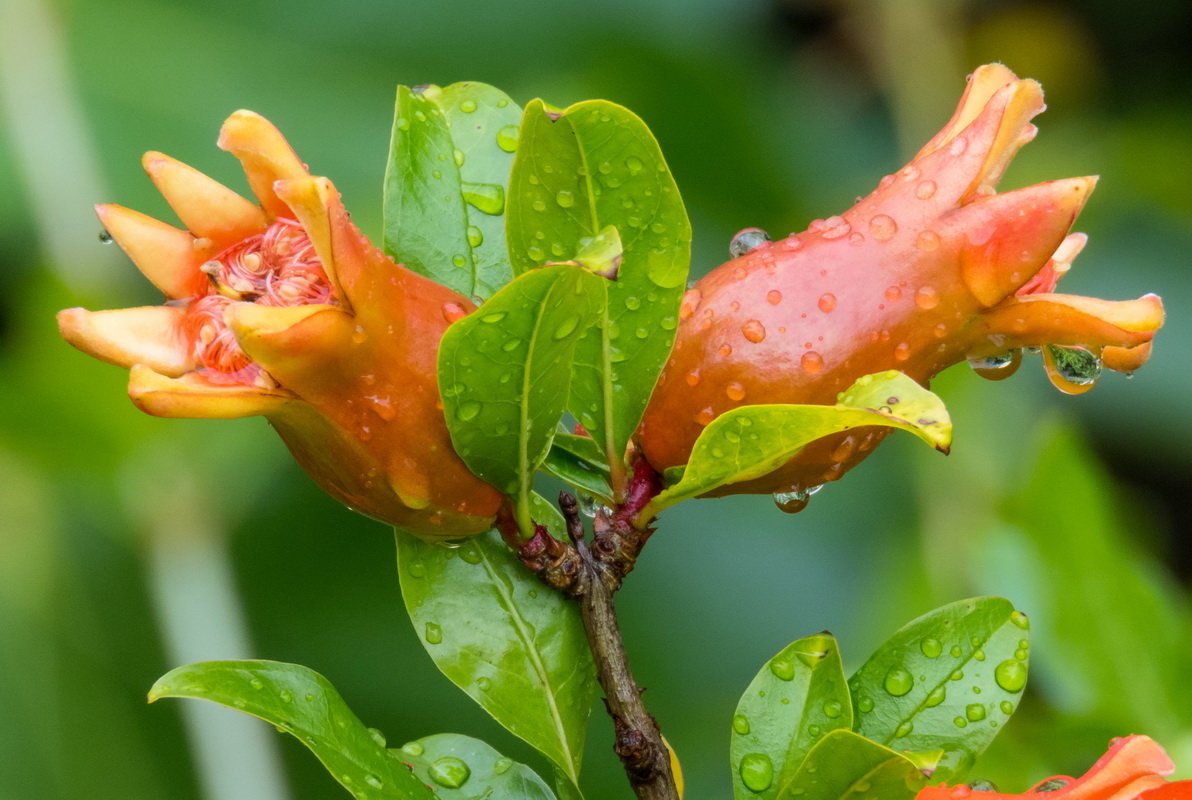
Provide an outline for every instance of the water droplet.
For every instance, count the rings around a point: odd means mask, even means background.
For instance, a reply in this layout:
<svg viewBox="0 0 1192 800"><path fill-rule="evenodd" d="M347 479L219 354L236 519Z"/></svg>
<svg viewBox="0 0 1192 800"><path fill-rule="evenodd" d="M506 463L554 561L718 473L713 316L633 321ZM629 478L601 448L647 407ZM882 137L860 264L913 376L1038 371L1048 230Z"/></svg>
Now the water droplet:
<svg viewBox="0 0 1192 800"><path fill-rule="evenodd" d="M956 716L953 721L954 725L960 728L964 728L968 726L968 721L965 717L961 716Z"/></svg>
<svg viewBox="0 0 1192 800"><path fill-rule="evenodd" d="M932 286L926 285L919 288L915 294L915 303L920 309L929 310L936 308L939 304L940 300L938 291Z"/></svg>
<svg viewBox="0 0 1192 800"><path fill-rule="evenodd" d="M443 633L441 628L438 624L431 622L426 622L424 635L428 644L438 644L442 642Z"/></svg>
<svg viewBox="0 0 1192 800"><path fill-rule="evenodd" d="M974 651L973 656L974 659L979 662L986 660L986 655L982 649L978 649Z"/></svg>
<svg viewBox="0 0 1192 800"><path fill-rule="evenodd" d="M101 243L106 244L111 244L114 240L111 234L105 229L101 229L101 230L98 234L98 239Z"/></svg>
<svg viewBox="0 0 1192 800"><path fill-rule="evenodd" d="M986 715L986 707L982 704L971 704L966 707L965 714L966 718L970 721L975 722L985 719Z"/></svg>
<svg viewBox="0 0 1192 800"><path fill-rule="evenodd" d="M844 236L850 233L852 229L850 224L842 217L838 215L834 215L824 220L820 228L821 235L824 239L833 240Z"/></svg>
<svg viewBox="0 0 1192 800"><path fill-rule="evenodd" d="M706 426L712 422L716 418L716 414L711 407L706 407L699 412L698 412L695 418L695 421L702 426Z"/></svg>
<svg viewBox="0 0 1192 800"><path fill-rule="evenodd" d="M367 774L364 780L366 784L374 788L379 789L385 788L381 779L377 776L372 774Z"/></svg>
<svg viewBox="0 0 1192 800"><path fill-rule="evenodd" d="M931 180L923 180L916 188L915 194L918 199L923 200L928 200L934 195L937 189L937 184Z"/></svg>
<svg viewBox="0 0 1192 800"><path fill-rule="evenodd" d="M802 368L808 375L816 375L822 372L824 368L824 362L821 356L815 351L808 351L801 356L800 363Z"/></svg>
<svg viewBox="0 0 1192 800"><path fill-rule="evenodd" d="M718 349L719 355L723 357L727 357L731 355L733 351L732 346L726 343L721 345Z"/></svg>
<svg viewBox="0 0 1192 800"><path fill-rule="evenodd" d="M1088 391L1094 386L1101 373L1102 365L1099 357L1088 350L1078 347L1063 347L1055 345L1046 345L1043 349L1043 357L1046 374L1053 386L1066 394L1077 395Z"/></svg>
<svg viewBox="0 0 1192 800"><path fill-rule="evenodd" d="M926 638L921 641L920 646L921 652L926 656L930 658L935 658L941 655L942 651L942 645L937 639L931 638Z"/></svg>
<svg viewBox="0 0 1192 800"><path fill-rule="evenodd" d="M731 382L726 386L725 393L730 400L737 402L744 400L746 393L745 387L740 382Z"/></svg>
<svg viewBox="0 0 1192 800"><path fill-rule="evenodd" d="M685 381L688 386L695 387L700 381L699 369L696 368L686 374Z"/></svg>
<svg viewBox="0 0 1192 800"><path fill-rule="evenodd" d="M792 489L788 491L774 493L773 497L776 507L785 513L793 514L802 511L808 504L813 492L796 487L792 487Z"/></svg>
<svg viewBox="0 0 1192 800"><path fill-rule="evenodd" d="M467 764L460 759L452 756L445 756L434 761L428 771L429 777L436 783L446 788L456 789L462 787L470 777L471 771Z"/></svg>
<svg viewBox="0 0 1192 800"><path fill-rule="evenodd" d="M519 130L517 124L510 124L499 129L496 135L496 144L503 150L510 153L515 152L517 148Z"/></svg>
<svg viewBox="0 0 1192 800"><path fill-rule="evenodd" d="M922 232L917 236L915 244L916 248L923 251L934 251L940 246L940 238L938 234L932 231L928 230Z"/></svg>
<svg viewBox="0 0 1192 800"><path fill-rule="evenodd" d="M895 346L894 355L895 360L900 361L906 361L911 356L911 349L909 343L903 342Z"/></svg>
<svg viewBox="0 0 1192 800"><path fill-rule="evenodd" d="M949 676L949 680L956 681L962 680L964 676L964 671L957 669L952 672ZM954 655L957 655L954 651Z"/></svg>
<svg viewBox="0 0 1192 800"><path fill-rule="evenodd" d="M477 110L477 105L475 101L470 100L466 100L460 104L460 110L466 113L471 113Z"/></svg>
<svg viewBox="0 0 1192 800"><path fill-rule="evenodd" d="M486 314L481 317L481 321L485 323L492 324L499 323L507 316L506 312L499 311Z"/></svg>
<svg viewBox="0 0 1192 800"><path fill-rule="evenodd" d="M967 360L969 365L978 376L989 380L1001 380L1011 376L1018 370L1022 360L1022 352L1018 348L1008 352L982 356L970 356Z"/></svg>
<svg viewBox="0 0 1192 800"><path fill-rule="evenodd" d="M743 715L737 714L732 718L732 727L734 732L739 735L746 735L750 733L751 727L747 718Z"/></svg>
<svg viewBox="0 0 1192 800"><path fill-rule="evenodd" d="M776 656L770 659L770 670L779 681L793 681L795 676L795 661L788 656Z"/></svg>
<svg viewBox="0 0 1192 800"><path fill-rule="evenodd" d="M946 698L946 687L941 685L932 690L928 695L924 701L925 707L934 707L940 705Z"/></svg>
<svg viewBox="0 0 1192 800"><path fill-rule="evenodd" d="M647 275L654 284L661 288L673 288L683 285L686 279L686 262L678 263L675 258L675 249L661 247L651 249L647 255L646 262Z"/></svg>
<svg viewBox="0 0 1192 800"><path fill-rule="evenodd" d="M772 239L765 230L755 227L742 229L734 235L730 241L729 248L730 255L734 258L742 256Z"/></svg>
<svg viewBox="0 0 1192 800"><path fill-rule="evenodd" d="M913 724L908 721L899 725L894 734L895 738L902 738L910 734L913 730Z"/></svg>
<svg viewBox="0 0 1192 800"><path fill-rule="evenodd" d="M886 241L892 238L896 233L898 229L896 221L888 215L882 214L877 214L869 221L869 228L870 234L876 241Z"/></svg>
<svg viewBox="0 0 1192 800"><path fill-rule="evenodd" d="M250 685L253 689L260 690L263 688L263 682L258 678L252 678L250 681Z"/></svg>
<svg viewBox="0 0 1192 800"><path fill-rule="evenodd" d="M874 706L874 702L872 698L868 697L861 697L858 702L858 710L863 713L867 713L873 710Z"/></svg>
<svg viewBox="0 0 1192 800"><path fill-rule="evenodd" d="M456 415L461 421L470 421L478 416L482 408L481 404L476 401L469 401L460 405L457 410Z"/></svg>
<svg viewBox="0 0 1192 800"><path fill-rule="evenodd" d="M466 235L469 246L474 248L480 246L484 240L483 232L477 226L468 226L466 230Z"/></svg>
<svg viewBox="0 0 1192 800"><path fill-rule="evenodd" d="M896 302L901 299L902 291L898 286L890 286L885 290L884 295L886 301L891 303Z"/></svg>
<svg viewBox="0 0 1192 800"><path fill-rule="evenodd" d="M839 718L843 711L843 707L841 703L837 701L826 701L823 707L823 711L824 715L831 719Z"/></svg>
<svg viewBox="0 0 1192 800"><path fill-rule="evenodd" d="M494 184L462 182L461 187L461 195L465 201L485 214L494 215L499 215L503 213L505 205L504 187Z"/></svg>
<svg viewBox="0 0 1192 800"><path fill-rule="evenodd" d="M738 772L742 781L747 788L756 793L763 792L771 786L773 779L773 765L769 756L761 753L750 753L741 758Z"/></svg>
<svg viewBox="0 0 1192 800"><path fill-rule="evenodd" d="M995 670L995 680L999 687L1008 692L1017 693L1022 691L1026 683L1027 677L1027 668L1023 662L1017 659L1008 659L998 664Z"/></svg>
<svg viewBox="0 0 1192 800"><path fill-rule="evenodd" d="M1010 617L1011 622L1018 627L1024 630L1030 630L1030 621L1028 615L1020 611L1014 611ZM1026 647L1027 643L1026 640L1020 640L1020 647Z"/></svg>
<svg viewBox="0 0 1192 800"><path fill-rule="evenodd" d="M407 755L416 757L421 756L424 752L424 746L420 743L416 741L411 741L404 745L400 750Z"/></svg>
<svg viewBox="0 0 1192 800"><path fill-rule="evenodd" d="M577 329L580 319L578 316L572 316L565 320L557 326L553 334L554 340L561 340L571 335Z"/></svg>
<svg viewBox="0 0 1192 800"><path fill-rule="evenodd" d="M893 696L898 697L906 695L913 688L914 680L910 673L901 667L892 667L887 673L884 679L883 686L887 693Z"/></svg>
<svg viewBox="0 0 1192 800"><path fill-rule="evenodd" d="M826 313L831 313L837 306L837 299L834 294L828 293L824 293L819 299L817 304L820 310Z"/></svg>
<svg viewBox="0 0 1192 800"><path fill-rule="evenodd" d="M467 262L465 257L461 254L458 254L452 257L452 264L457 267L463 267Z"/></svg>
<svg viewBox="0 0 1192 800"><path fill-rule="evenodd" d="M292 693L288 690L282 690L279 694L279 699L284 703L293 703L293 697Z"/></svg>
<svg viewBox="0 0 1192 800"><path fill-rule="evenodd" d="M556 203L563 208L569 208L575 205L575 198L573 192L566 190L559 190L556 195Z"/></svg>
<svg viewBox="0 0 1192 800"><path fill-rule="evenodd" d="M967 148L968 144L967 139L962 136L958 136L953 139L949 148L950 155L954 156L958 156L963 154Z"/></svg>
<svg viewBox="0 0 1192 800"><path fill-rule="evenodd" d="M638 175L642 170L644 165L640 158L633 156L631 156L626 159L626 166L631 175Z"/></svg>
<svg viewBox="0 0 1192 800"><path fill-rule="evenodd" d="M744 324L741 329L745 338L751 342L756 343L762 342L766 336L766 330L763 324L759 320L751 319Z"/></svg>
<svg viewBox="0 0 1192 800"><path fill-rule="evenodd" d="M387 746L386 738L382 732L375 728L368 728L367 730L371 738L377 745L383 748Z"/></svg>

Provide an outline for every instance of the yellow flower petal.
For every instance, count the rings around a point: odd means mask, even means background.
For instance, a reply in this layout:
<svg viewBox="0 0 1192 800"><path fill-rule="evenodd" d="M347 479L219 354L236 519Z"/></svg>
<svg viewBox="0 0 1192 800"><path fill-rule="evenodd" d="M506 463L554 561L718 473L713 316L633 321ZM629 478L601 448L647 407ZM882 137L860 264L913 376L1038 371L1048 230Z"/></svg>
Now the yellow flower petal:
<svg viewBox="0 0 1192 800"><path fill-rule="evenodd" d="M195 237L188 232L136 211L114 204L96 205L96 211L104 227L144 275L170 299L181 299L205 292L207 278L198 268L205 255L197 250Z"/></svg>
<svg viewBox="0 0 1192 800"><path fill-rule="evenodd" d="M241 347L249 357L283 385L301 386L304 394L310 386L342 379L335 367L335 358L347 352L355 327L352 317L340 307L329 305L310 305L290 307L272 307L249 303L234 303L227 310L227 320Z"/></svg>
<svg viewBox="0 0 1192 800"><path fill-rule="evenodd" d="M57 318L61 334L70 344L94 357L126 368L136 364L144 364L165 375L179 376L195 368L192 355L179 333L178 325L184 313L183 307L163 305L93 312L80 308L71 308L59 312Z"/></svg>
<svg viewBox="0 0 1192 800"><path fill-rule="evenodd" d="M333 251L329 207L332 202L338 202L338 193L332 183L327 178L316 178L306 175L292 180L280 180L275 183L274 190L279 198L287 205L310 239L328 277L342 301L345 297L339 282L335 255Z"/></svg>
<svg viewBox="0 0 1192 800"><path fill-rule="evenodd" d="M171 378L156 372L146 365L137 364L131 367L128 393L136 406L147 413L158 417L231 419L259 415L267 415L277 411L294 400L289 393L279 389L268 390L260 387L240 384L220 385L205 380L200 373L190 373L178 378Z"/></svg>
<svg viewBox="0 0 1192 800"><path fill-rule="evenodd" d="M309 175L308 171L280 132L266 119L251 111L239 110L231 115L223 125L218 142L219 147L231 153L241 161L253 192L269 216L291 217L289 207L278 197L273 188L276 181L297 179Z"/></svg>
<svg viewBox="0 0 1192 800"><path fill-rule="evenodd" d="M265 229L267 221L261 208L232 190L192 167L158 152L150 151L142 159L143 166L159 190L186 227L197 236L209 238L217 242L221 249Z"/></svg>

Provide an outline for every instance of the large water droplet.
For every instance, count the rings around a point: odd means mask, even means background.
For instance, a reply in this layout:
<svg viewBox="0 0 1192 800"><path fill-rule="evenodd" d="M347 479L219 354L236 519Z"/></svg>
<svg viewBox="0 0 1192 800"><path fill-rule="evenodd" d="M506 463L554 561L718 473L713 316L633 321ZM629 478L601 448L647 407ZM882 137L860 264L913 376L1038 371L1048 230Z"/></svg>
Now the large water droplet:
<svg viewBox="0 0 1192 800"><path fill-rule="evenodd" d="M1008 659L998 664L995 670L995 680L1000 688L1008 692L1017 693L1023 690L1027 679L1027 668L1022 661L1015 659Z"/></svg>
<svg viewBox="0 0 1192 800"><path fill-rule="evenodd" d="M557 326L553 334L553 338L557 340L563 339L574 333L578 326L580 320L578 316L572 316L565 320Z"/></svg>
<svg viewBox="0 0 1192 800"><path fill-rule="evenodd" d="M751 730L751 726L748 719L744 715L736 714L732 720L732 727L734 732L739 735L745 735L749 734Z"/></svg>
<svg viewBox="0 0 1192 800"><path fill-rule="evenodd" d="M877 214L869 221L869 228L870 234L875 240L882 241L886 241L892 238L896 233L898 229L896 221L888 215L882 214Z"/></svg>
<svg viewBox="0 0 1192 800"><path fill-rule="evenodd" d="M442 642L443 633L440 625L432 622L425 623L424 635L428 644L438 644Z"/></svg>
<svg viewBox="0 0 1192 800"><path fill-rule="evenodd" d="M461 193L464 200L485 214L494 215L499 215L503 213L505 205L504 187L494 184L462 182L461 187Z"/></svg>
<svg viewBox="0 0 1192 800"><path fill-rule="evenodd" d="M729 248L730 255L735 258L744 255L772 239L765 230L756 227L744 228L736 233L730 241Z"/></svg>
<svg viewBox="0 0 1192 800"><path fill-rule="evenodd" d="M747 340L754 343L761 343L766 337L766 330L763 324L759 320L751 319L746 322L742 327L742 333Z"/></svg>
<svg viewBox="0 0 1192 800"><path fill-rule="evenodd" d="M463 421L470 421L478 416L482 408L481 404L476 401L469 401L460 405L457 411L457 417Z"/></svg>
<svg viewBox="0 0 1192 800"><path fill-rule="evenodd" d="M785 656L779 656L770 660L769 664L769 668L772 673L781 680L788 681L792 680L794 676L795 667L793 659Z"/></svg>
<svg viewBox="0 0 1192 800"><path fill-rule="evenodd" d="M808 504L811 496L810 492L800 489L791 489L793 490L773 493L773 497L776 507L785 513L793 514L802 511Z"/></svg>
<svg viewBox="0 0 1192 800"><path fill-rule="evenodd" d="M833 240L844 236L850 233L852 229L850 224L841 216L835 215L824 220L820 228L820 234L824 239Z"/></svg>
<svg viewBox="0 0 1192 800"><path fill-rule="evenodd" d="M1048 345L1043 348L1043 358L1046 373L1052 385L1064 393L1073 395L1085 393L1094 386L1101 373L1102 365L1100 358L1095 354L1083 348Z"/></svg>
<svg viewBox="0 0 1192 800"><path fill-rule="evenodd" d="M1030 621L1028 615L1020 611L1016 611L1011 614L1010 620L1013 624L1022 629L1029 630L1030 626ZM1027 640L1022 640L1019 645L1025 647L1026 645L1021 643Z"/></svg>
<svg viewBox="0 0 1192 800"><path fill-rule="evenodd" d="M421 756L424 752L424 746L420 743L416 741L410 741L401 748L401 752L413 757Z"/></svg>
<svg viewBox="0 0 1192 800"><path fill-rule="evenodd" d="M738 770L741 780L748 789L756 793L762 792L769 788L773 781L773 765L769 756L761 753L751 753L742 757Z"/></svg>
<svg viewBox="0 0 1192 800"><path fill-rule="evenodd" d="M800 362L802 368L808 375L816 375L822 372L824 368L824 362L822 357L814 351L808 351L802 355Z"/></svg>
<svg viewBox="0 0 1192 800"><path fill-rule="evenodd" d="M375 728L368 728L367 731L374 742L379 746L383 748L387 746L387 742L383 733L379 730Z"/></svg>
<svg viewBox="0 0 1192 800"><path fill-rule="evenodd" d="M941 655L943 648L941 642L933 638L925 638L920 643L921 652L926 656L930 658L935 658Z"/></svg>
<svg viewBox="0 0 1192 800"><path fill-rule="evenodd" d="M972 722L977 722L986 718L986 707L982 704L971 704L966 707L965 714L966 718Z"/></svg>
<svg viewBox="0 0 1192 800"><path fill-rule="evenodd" d="M824 715L831 719L838 718L843 712L843 705L838 701L826 701L823 707L823 711Z"/></svg>
<svg viewBox="0 0 1192 800"><path fill-rule="evenodd" d="M477 226L468 226L466 230L466 234L469 245L474 248L480 246L484 240L483 232Z"/></svg>
<svg viewBox="0 0 1192 800"><path fill-rule="evenodd" d="M934 707L940 705L946 698L946 687L942 685L932 690L924 701L924 707Z"/></svg>
<svg viewBox="0 0 1192 800"><path fill-rule="evenodd" d="M496 135L496 142L499 147L506 152L515 152L517 148L519 131L517 124L510 124L499 129Z"/></svg>
<svg viewBox="0 0 1192 800"><path fill-rule="evenodd" d="M891 668L887 673L883 682L883 688L891 695L897 697L903 696L910 692L914 684L914 679L908 671L898 666Z"/></svg>
<svg viewBox="0 0 1192 800"><path fill-rule="evenodd" d="M1022 361L1022 353L1020 349L1015 349L1008 352L983 356L970 356L967 360L969 365L978 376L989 380L1002 380L1011 376L1017 371Z"/></svg>
<svg viewBox="0 0 1192 800"><path fill-rule="evenodd" d="M445 756L435 761L428 770L428 774L434 782L444 787L454 789L462 787L470 777L471 771L468 765L461 759L451 756Z"/></svg>
<svg viewBox="0 0 1192 800"><path fill-rule="evenodd" d="M819 309L825 313L831 313L837 306L837 299L833 293L824 293L819 299L817 303Z"/></svg>

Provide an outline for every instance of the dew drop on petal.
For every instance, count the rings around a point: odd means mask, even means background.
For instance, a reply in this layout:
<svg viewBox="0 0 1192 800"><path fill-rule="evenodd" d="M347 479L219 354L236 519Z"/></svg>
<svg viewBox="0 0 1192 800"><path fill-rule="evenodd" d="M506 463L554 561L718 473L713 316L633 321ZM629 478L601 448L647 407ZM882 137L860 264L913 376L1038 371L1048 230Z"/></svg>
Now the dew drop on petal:
<svg viewBox="0 0 1192 800"><path fill-rule="evenodd" d="M869 221L869 228L870 234L876 241L886 241L892 238L896 233L898 229L897 223L891 216L883 214L877 214Z"/></svg>
<svg viewBox="0 0 1192 800"><path fill-rule="evenodd" d="M821 228L821 236L825 239L833 240L845 236L851 232L851 226L842 216L832 216L825 220Z"/></svg>
<svg viewBox="0 0 1192 800"><path fill-rule="evenodd" d="M680 305L679 314L680 319L685 320L691 317L698 310L702 297L701 292L697 289L691 289L684 294Z"/></svg>
<svg viewBox="0 0 1192 800"><path fill-rule="evenodd" d="M738 402L744 400L746 393L745 387L740 382L732 382L727 385L725 392L726 396L731 400Z"/></svg>
<svg viewBox="0 0 1192 800"><path fill-rule="evenodd" d="M949 148L950 155L954 156L958 156L963 154L967 148L968 142L966 138L962 136L957 136L952 142Z"/></svg>
<svg viewBox="0 0 1192 800"><path fill-rule="evenodd" d="M826 313L831 313L837 306L837 299L833 293L824 293L819 299L817 304L820 310Z"/></svg>
<svg viewBox="0 0 1192 800"><path fill-rule="evenodd" d="M1022 360L1022 352L1018 348L1009 352L980 356L971 356L966 360L976 374L983 378L990 380L1002 380L1011 376L1017 371Z"/></svg>
<svg viewBox="0 0 1192 800"><path fill-rule="evenodd" d="M763 324L759 321L755 319L751 319L742 326L742 335L749 341L755 343L761 343L766 337L766 330Z"/></svg>
<svg viewBox="0 0 1192 800"><path fill-rule="evenodd" d="M937 189L937 184L931 180L923 180L916 188L915 194L918 199L923 200L928 200L934 195Z"/></svg>
<svg viewBox="0 0 1192 800"><path fill-rule="evenodd" d="M822 372L824 368L824 362L822 357L815 351L810 351L802 355L800 362L802 368L808 375L816 375Z"/></svg>
<svg viewBox="0 0 1192 800"><path fill-rule="evenodd" d="M706 407L699 412L698 412L695 418L695 421L702 426L706 426L712 422L716 418L716 414L711 407Z"/></svg>
<svg viewBox="0 0 1192 800"><path fill-rule="evenodd" d="M765 243L770 241L770 236L765 230L755 227L749 227L741 230L734 235L730 241L729 248L730 255L734 258L744 255Z"/></svg>
<svg viewBox="0 0 1192 800"><path fill-rule="evenodd" d="M931 310L938 306L940 301L938 291L932 286L926 285L919 288L915 294L915 302L918 307L923 310Z"/></svg>
<svg viewBox="0 0 1192 800"><path fill-rule="evenodd" d="M933 231L928 230L920 232L916 239L915 245L917 249L924 251L935 251L940 245L940 238L938 234Z"/></svg>
<svg viewBox="0 0 1192 800"><path fill-rule="evenodd" d="M448 302L443 304L442 309L442 316L447 323L452 323L462 318L467 315L467 311L460 304L453 302Z"/></svg>
<svg viewBox="0 0 1192 800"><path fill-rule="evenodd" d="M783 294L778 290L774 289L767 292L766 298L768 303L772 305L778 305L782 300Z"/></svg>
<svg viewBox="0 0 1192 800"><path fill-rule="evenodd" d="M1086 349L1077 347L1063 347L1055 345L1048 345L1043 348L1043 358L1046 374L1051 384L1065 394L1081 394L1093 388L1101 373L1102 365L1099 357Z"/></svg>
<svg viewBox="0 0 1192 800"><path fill-rule="evenodd" d="M694 387L700 383L700 376L699 369L697 368L687 373L685 377L685 381L688 386Z"/></svg>
<svg viewBox="0 0 1192 800"><path fill-rule="evenodd" d="M910 345L906 342L902 342L895 347L894 354L895 361L905 361L910 358L911 352Z"/></svg>

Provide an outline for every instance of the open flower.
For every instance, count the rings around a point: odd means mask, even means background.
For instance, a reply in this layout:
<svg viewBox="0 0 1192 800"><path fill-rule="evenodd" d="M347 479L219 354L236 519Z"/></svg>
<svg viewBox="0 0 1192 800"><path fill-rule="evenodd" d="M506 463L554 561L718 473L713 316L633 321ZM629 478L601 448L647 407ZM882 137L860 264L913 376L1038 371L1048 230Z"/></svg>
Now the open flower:
<svg viewBox="0 0 1192 800"><path fill-rule="evenodd" d="M1016 369L1023 348L1042 348L1052 382L1069 393L1090 389L1101 367L1131 372L1147 360L1153 335L1163 322L1162 302L1154 294L1119 303L1053 292L1087 237L1068 232L1096 184L1093 176L1058 180L998 194L995 187L1016 151L1037 133L1030 120L1044 108L1041 86L993 63L976 70L953 118L903 169L882 179L877 189L841 215L813 222L807 230L772 243L756 228L739 233L731 248L737 257L708 274L683 299L675 348L638 432L646 458L658 470L684 464L701 429L723 412L745 404L786 403L830 404L860 376L896 368L925 385L940 370L967 358L985 377L1006 377ZM817 440L771 475L723 488L720 493L801 492L838 478L867 455L887 431L865 428Z"/></svg>
<svg viewBox="0 0 1192 800"><path fill-rule="evenodd" d="M1162 747L1146 736L1134 735L1113 740L1109 749L1081 778L1058 776L1046 779L1022 794L1010 794L974 789L964 785L949 787L945 785L924 788L918 794L915 800L1009 800L1044 797L1048 800L1187 800L1192 797L1192 781L1170 782L1164 779L1174 771L1174 766Z"/></svg>
<svg viewBox="0 0 1192 800"><path fill-rule="evenodd" d="M305 470L330 494L360 512L430 538L470 535L488 529L501 499L498 493L471 473L453 451L441 409L436 377L436 349L445 327L474 308L467 298L395 264L353 226L331 181L311 175L276 128L258 114L239 110L224 123L218 145L241 160L259 206L188 166L154 151L144 155L144 167L186 227L186 231L118 205L96 207L109 234L168 299L164 305L96 312L75 308L59 312L60 331L71 344L94 356L130 369L130 397L145 412L164 417L234 418L261 414L269 419Z"/></svg>

